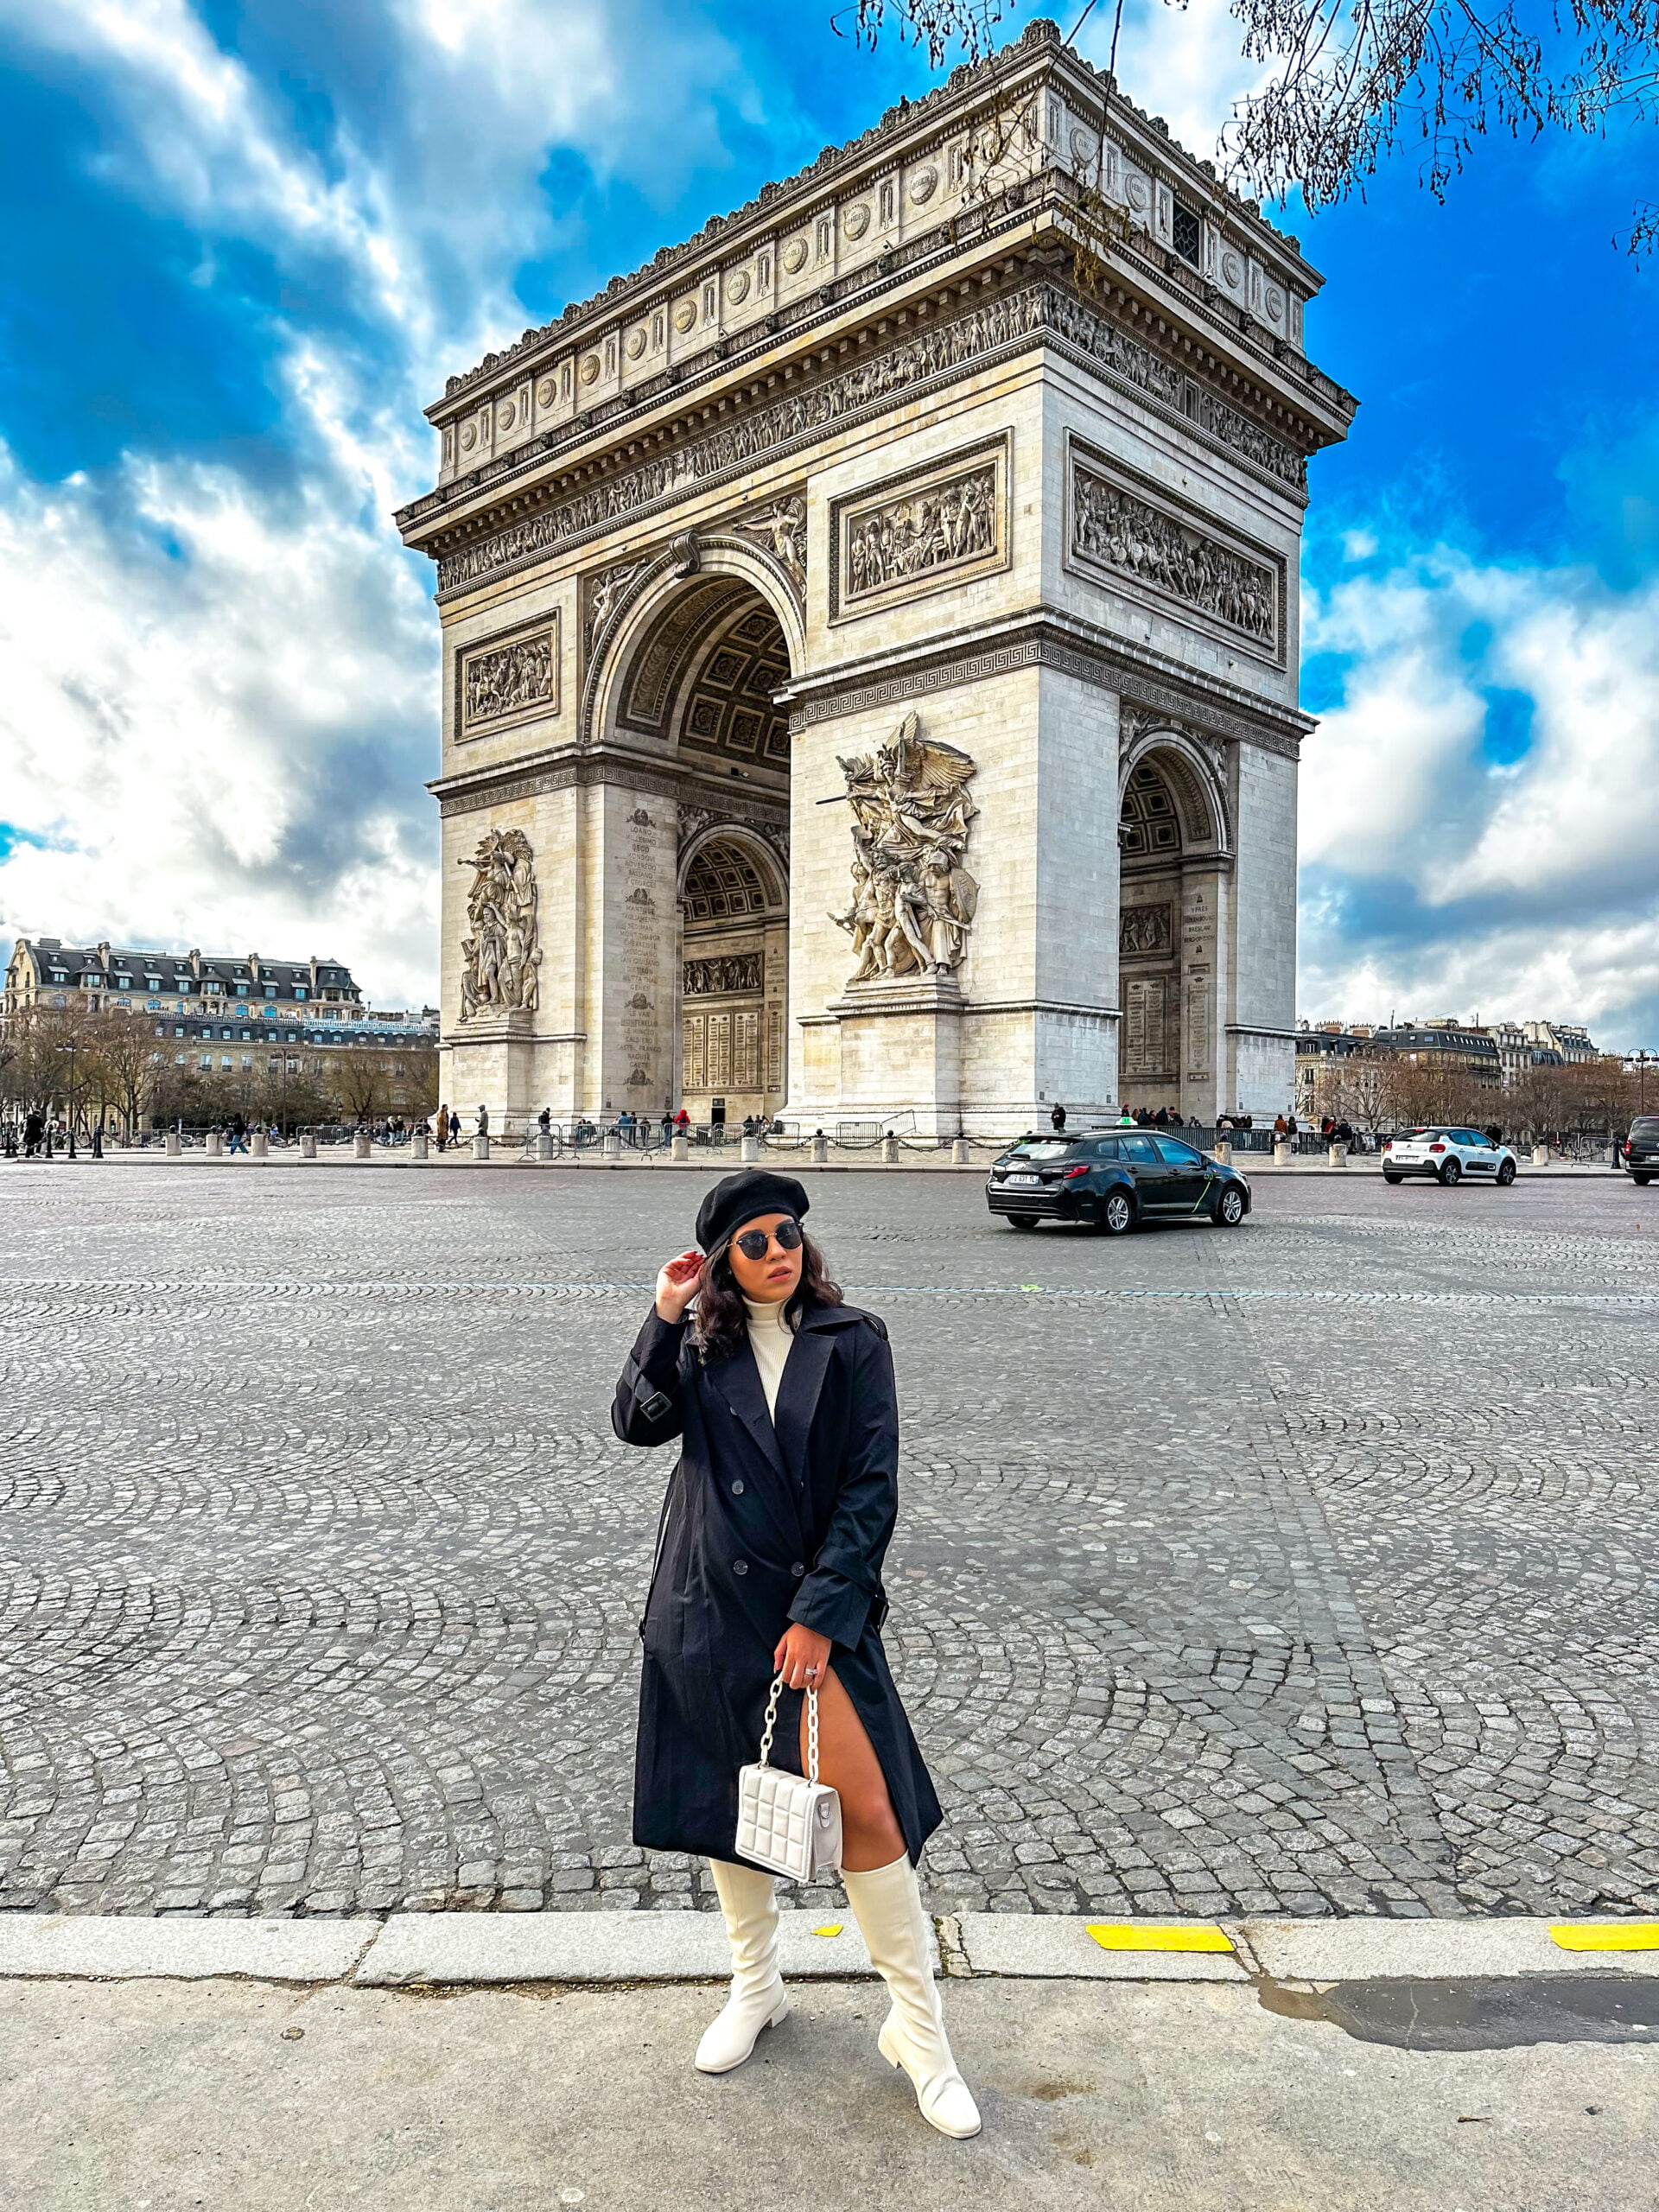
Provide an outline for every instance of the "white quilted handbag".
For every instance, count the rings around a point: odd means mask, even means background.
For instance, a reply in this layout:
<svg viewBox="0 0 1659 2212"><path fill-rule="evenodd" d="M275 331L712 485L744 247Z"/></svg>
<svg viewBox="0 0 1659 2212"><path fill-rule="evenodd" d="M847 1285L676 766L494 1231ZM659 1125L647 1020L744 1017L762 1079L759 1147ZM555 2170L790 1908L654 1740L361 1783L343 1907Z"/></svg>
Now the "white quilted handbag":
<svg viewBox="0 0 1659 2212"><path fill-rule="evenodd" d="M772 1684L758 1762L739 1770L739 1806L735 1844L738 1857L798 1882L838 1866L842 1847L842 1823L838 1794L832 1787L818 1783L818 1716L817 1691L808 1690L808 1774L802 1777L767 1764L784 1677L779 1674Z"/></svg>

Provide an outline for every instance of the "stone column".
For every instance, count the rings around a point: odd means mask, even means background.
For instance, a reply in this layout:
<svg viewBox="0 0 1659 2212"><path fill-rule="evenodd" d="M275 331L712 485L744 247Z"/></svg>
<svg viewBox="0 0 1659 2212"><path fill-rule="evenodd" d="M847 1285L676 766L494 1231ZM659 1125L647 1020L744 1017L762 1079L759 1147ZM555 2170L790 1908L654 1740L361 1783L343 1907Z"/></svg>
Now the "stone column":
<svg viewBox="0 0 1659 2212"><path fill-rule="evenodd" d="M537 1139L537 1159L541 1161L550 1161L553 1156L553 1138L550 1131L538 1130Z"/></svg>
<svg viewBox="0 0 1659 2212"><path fill-rule="evenodd" d="M1550 1153L1548 1145L1538 1144L1532 1148L1532 1165L1541 1167L1549 1165Z"/></svg>
<svg viewBox="0 0 1659 2212"><path fill-rule="evenodd" d="M953 1140L951 1150L951 1159L953 1166L968 1166L970 1162L968 1141L964 1136L959 1135Z"/></svg>
<svg viewBox="0 0 1659 2212"><path fill-rule="evenodd" d="M1293 1149L1288 1141L1275 1139L1273 1148L1273 1160L1275 1166L1285 1166L1290 1165L1293 1156Z"/></svg>
<svg viewBox="0 0 1659 2212"><path fill-rule="evenodd" d="M747 1135L741 1138L740 1152L741 1161L745 1164L752 1164L759 1161L760 1152L759 1138L753 1135Z"/></svg>
<svg viewBox="0 0 1659 2212"><path fill-rule="evenodd" d="M372 1139L367 1132L359 1130L354 1132L353 1142L353 1156L355 1160L368 1160L372 1155Z"/></svg>
<svg viewBox="0 0 1659 2212"><path fill-rule="evenodd" d="M314 1132L307 1130L301 1134L299 1141L299 1153L301 1160L315 1161L317 1156L316 1137Z"/></svg>
<svg viewBox="0 0 1659 2212"><path fill-rule="evenodd" d="M1218 1163L1224 1166L1232 1165L1233 1151L1231 1144L1224 1140L1218 1140L1213 1147L1213 1155Z"/></svg>
<svg viewBox="0 0 1659 2212"><path fill-rule="evenodd" d="M251 1132L250 1139L251 1157L257 1159L266 1159L269 1154L269 1141L267 1131L261 1129Z"/></svg>
<svg viewBox="0 0 1659 2212"><path fill-rule="evenodd" d="M425 1161L429 1154L429 1139L427 1132L423 1129L416 1129L411 1138L412 1157L417 1161Z"/></svg>
<svg viewBox="0 0 1659 2212"><path fill-rule="evenodd" d="M823 1130L820 1128L815 1133L811 1141L811 1158L814 1164L820 1165L826 1164L829 1141Z"/></svg>
<svg viewBox="0 0 1659 2212"><path fill-rule="evenodd" d="M897 1165L899 1160L898 1140L890 1134L883 1136L880 1147L880 1156L883 1165Z"/></svg>
<svg viewBox="0 0 1659 2212"><path fill-rule="evenodd" d="M179 1132L175 1128L166 1131L164 1141L166 1154L170 1157L179 1157L181 1151L181 1143Z"/></svg>
<svg viewBox="0 0 1659 2212"><path fill-rule="evenodd" d="M490 1150L491 1140L487 1133L478 1133L474 1138L474 1155L476 1161L488 1161L491 1156Z"/></svg>
<svg viewBox="0 0 1659 2212"><path fill-rule="evenodd" d="M676 1161L683 1161L689 1159L689 1139L684 1132L677 1130L672 1137L671 1146L671 1158Z"/></svg>
<svg viewBox="0 0 1659 2212"><path fill-rule="evenodd" d="M223 1155L223 1140L221 1133L216 1130L208 1132L206 1141L206 1151L208 1157L219 1157Z"/></svg>
<svg viewBox="0 0 1659 2212"><path fill-rule="evenodd" d="M620 1160L621 1154L621 1139L620 1129L613 1128L605 1131L602 1141L602 1154L607 1160Z"/></svg>
<svg viewBox="0 0 1659 2212"><path fill-rule="evenodd" d="M1328 1159L1330 1166L1345 1168L1348 1162L1347 1147L1340 1142L1332 1142L1329 1147Z"/></svg>

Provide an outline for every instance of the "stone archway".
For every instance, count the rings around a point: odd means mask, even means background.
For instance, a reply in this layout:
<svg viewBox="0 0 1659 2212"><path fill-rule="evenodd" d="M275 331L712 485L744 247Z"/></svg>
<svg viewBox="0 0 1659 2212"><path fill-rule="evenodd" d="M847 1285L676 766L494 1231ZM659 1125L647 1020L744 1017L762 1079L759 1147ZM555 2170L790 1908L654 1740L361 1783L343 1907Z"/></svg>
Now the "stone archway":
<svg viewBox="0 0 1659 2212"><path fill-rule="evenodd" d="M1225 797L1212 762L1182 733L1158 730L1129 748L1124 758L1120 808L1119 996L1122 1010L1120 1071L1123 1096L1133 1106L1172 1109L1207 1123L1216 1114L1224 907L1229 840Z"/></svg>
<svg viewBox="0 0 1659 2212"><path fill-rule="evenodd" d="M794 651L786 620L747 550L698 546L692 556L643 569L601 608L587 704L594 733L609 751L639 760L635 804L621 810L616 838L607 846L601 900L617 923L602 941L592 995L607 1014L600 1110L650 1113L684 1106L696 1124L771 1114L784 1099L788 963L789 731L776 696L789 680Z"/></svg>

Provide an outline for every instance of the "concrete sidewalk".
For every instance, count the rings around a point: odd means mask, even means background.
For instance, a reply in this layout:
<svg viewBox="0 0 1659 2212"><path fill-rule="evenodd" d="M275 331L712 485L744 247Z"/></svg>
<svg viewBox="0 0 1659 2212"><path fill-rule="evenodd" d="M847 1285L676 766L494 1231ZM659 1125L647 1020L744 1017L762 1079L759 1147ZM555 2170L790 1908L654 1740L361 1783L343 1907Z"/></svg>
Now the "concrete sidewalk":
<svg viewBox="0 0 1659 2212"><path fill-rule="evenodd" d="M688 1986L468 1989L445 1996L340 1986L307 1989L230 1981L10 1982L0 1986L0 2201L9 2212L526 2212L576 2205L605 2212L1650 2212L1659 2164L1659 2060L1625 2022L1587 2016L1539 2042L1522 2019L1495 2037L1475 2026L1443 2048L1416 2050L1329 2018L1286 2017L1236 1984L982 1980L947 1985L955 2048L986 2118L979 2139L951 2144L921 2122L908 2086L874 2049L886 1997L866 1981L810 1982L748 2065L726 2078L699 2076L690 2059L717 1993Z"/></svg>

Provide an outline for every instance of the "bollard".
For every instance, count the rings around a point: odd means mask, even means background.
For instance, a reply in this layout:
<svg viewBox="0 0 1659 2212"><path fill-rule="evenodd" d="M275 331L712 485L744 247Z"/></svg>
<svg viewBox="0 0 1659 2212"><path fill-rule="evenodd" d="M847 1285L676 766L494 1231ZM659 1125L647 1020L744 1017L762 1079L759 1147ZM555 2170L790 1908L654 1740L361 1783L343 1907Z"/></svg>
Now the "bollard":
<svg viewBox="0 0 1659 2212"><path fill-rule="evenodd" d="M553 1156L553 1141L550 1130L538 1131L537 1141L537 1159L542 1161L550 1161Z"/></svg>
<svg viewBox="0 0 1659 2212"><path fill-rule="evenodd" d="M372 1155L372 1139L367 1132L358 1130L353 1134L353 1158L358 1160L368 1160Z"/></svg>
<svg viewBox="0 0 1659 2212"><path fill-rule="evenodd" d="M811 1158L814 1165L823 1165L827 1163L828 1141L824 1132L820 1128L816 1131L811 1141Z"/></svg>
<svg viewBox="0 0 1659 2212"><path fill-rule="evenodd" d="M690 1148L688 1135L683 1130L677 1130L671 1141L671 1159L675 1161L684 1161L688 1160Z"/></svg>
<svg viewBox="0 0 1659 2212"><path fill-rule="evenodd" d="M608 1160L620 1160L621 1154L621 1140L620 1129L613 1128L604 1133L602 1146L603 1156Z"/></svg>
<svg viewBox="0 0 1659 2212"><path fill-rule="evenodd" d="M1542 1167L1548 1166L1550 1156L1549 1147L1546 1145L1535 1144L1531 1151L1532 1164L1535 1166Z"/></svg>
<svg viewBox="0 0 1659 2212"><path fill-rule="evenodd" d="M181 1142L179 1132L175 1129L165 1132L165 1151L168 1156L175 1157L180 1156L181 1152Z"/></svg>
<svg viewBox="0 0 1659 2212"><path fill-rule="evenodd" d="M490 1138L487 1133L481 1132L475 1135L474 1141L474 1156L475 1160L487 1162L490 1158Z"/></svg>
<svg viewBox="0 0 1659 2212"><path fill-rule="evenodd" d="M1347 1147L1340 1141L1334 1141L1329 1147L1328 1161L1331 1167L1345 1168L1348 1161Z"/></svg>
<svg viewBox="0 0 1659 2212"><path fill-rule="evenodd" d="M1219 1165L1230 1166L1232 1162L1232 1147L1230 1142L1225 1140L1218 1140L1213 1148L1213 1156Z"/></svg>
<svg viewBox="0 0 1659 2212"><path fill-rule="evenodd" d="M429 1155L429 1135L425 1129L417 1129L413 1134L411 1141L412 1158L417 1161L425 1161Z"/></svg>
<svg viewBox="0 0 1659 2212"><path fill-rule="evenodd" d="M221 1133L218 1131L210 1131L207 1135L205 1150L208 1157L222 1157L223 1150L223 1140Z"/></svg>
<svg viewBox="0 0 1659 2212"><path fill-rule="evenodd" d="M299 1154L302 1160L315 1160L317 1156L316 1139L314 1132L308 1130L302 1133L299 1141Z"/></svg>
<svg viewBox="0 0 1659 2212"><path fill-rule="evenodd" d="M952 1141L951 1161L953 1166L962 1166L970 1165L968 1139L959 1134Z"/></svg>
<svg viewBox="0 0 1659 2212"><path fill-rule="evenodd" d="M745 1164L752 1164L758 1161L760 1155L760 1146L758 1136L751 1135L743 1136L741 1141L740 1154L741 1161Z"/></svg>
<svg viewBox="0 0 1659 2212"><path fill-rule="evenodd" d="M896 1165L899 1160L898 1141L893 1135L888 1134L882 1137L880 1150L881 1161L885 1165Z"/></svg>
<svg viewBox="0 0 1659 2212"><path fill-rule="evenodd" d="M267 1132L264 1130L255 1130L250 1134L250 1157L258 1159L266 1159L269 1154L269 1140Z"/></svg>
<svg viewBox="0 0 1659 2212"><path fill-rule="evenodd" d="M1273 1149L1273 1159L1274 1166L1285 1166L1289 1165L1293 1157L1293 1150L1288 1141L1275 1140Z"/></svg>

